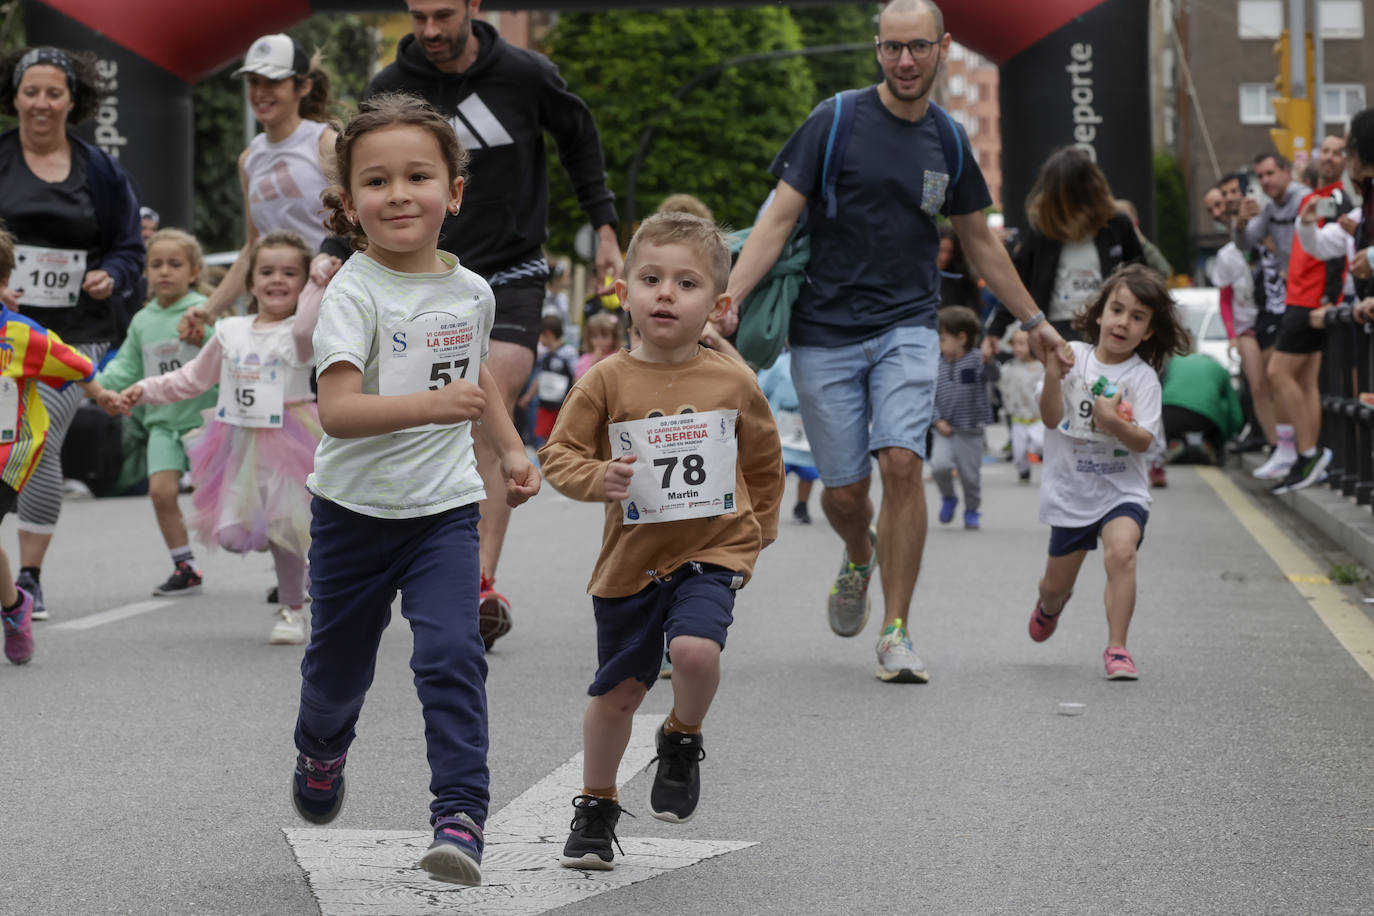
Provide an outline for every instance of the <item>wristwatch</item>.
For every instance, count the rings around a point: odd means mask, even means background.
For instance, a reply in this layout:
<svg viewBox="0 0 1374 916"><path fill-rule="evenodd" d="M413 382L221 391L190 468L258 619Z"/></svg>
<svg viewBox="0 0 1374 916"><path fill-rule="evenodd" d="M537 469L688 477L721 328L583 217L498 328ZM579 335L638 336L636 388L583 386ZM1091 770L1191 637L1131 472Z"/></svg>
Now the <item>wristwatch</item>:
<svg viewBox="0 0 1374 916"><path fill-rule="evenodd" d="M1038 312L1032 317L1021 322L1019 326L1022 331L1029 332L1046 320L1046 316L1044 312Z"/></svg>

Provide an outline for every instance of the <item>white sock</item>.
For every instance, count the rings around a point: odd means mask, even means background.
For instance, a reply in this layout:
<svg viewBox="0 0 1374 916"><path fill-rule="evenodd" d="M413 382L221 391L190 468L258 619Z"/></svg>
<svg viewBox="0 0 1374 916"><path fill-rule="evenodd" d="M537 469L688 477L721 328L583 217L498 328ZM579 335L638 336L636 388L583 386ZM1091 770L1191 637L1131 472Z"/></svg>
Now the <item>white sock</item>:
<svg viewBox="0 0 1374 916"><path fill-rule="evenodd" d="M1278 444L1276 448L1276 454L1286 460L1295 460L1297 456L1294 429L1291 424L1277 424L1276 429Z"/></svg>

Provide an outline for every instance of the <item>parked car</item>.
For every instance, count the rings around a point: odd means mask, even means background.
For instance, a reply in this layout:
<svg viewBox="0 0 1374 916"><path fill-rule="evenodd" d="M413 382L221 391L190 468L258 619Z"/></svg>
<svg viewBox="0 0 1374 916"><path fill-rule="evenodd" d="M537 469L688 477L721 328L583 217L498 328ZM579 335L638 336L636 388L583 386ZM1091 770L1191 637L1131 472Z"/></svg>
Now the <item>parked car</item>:
<svg viewBox="0 0 1374 916"><path fill-rule="evenodd" d="M1240 376L1241 370L1239 356L1229 345L1226 329L1220 311L1220 290L1212 287L1191 287L1171 290L1181 317L1193 338L1193 351L1210 356L1226 368L1234 380Z"/></svg>

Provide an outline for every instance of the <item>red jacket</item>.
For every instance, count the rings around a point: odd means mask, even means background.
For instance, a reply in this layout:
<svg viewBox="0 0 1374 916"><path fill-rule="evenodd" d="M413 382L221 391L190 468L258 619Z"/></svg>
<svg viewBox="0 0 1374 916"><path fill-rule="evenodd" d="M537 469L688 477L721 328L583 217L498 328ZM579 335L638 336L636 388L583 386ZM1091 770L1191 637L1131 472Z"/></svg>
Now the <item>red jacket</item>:
<svg viewBox="0 0 1374 916"><path fill-rule="evenodd" d="M1302 247L1299 235L1295 230L1293 239L1288 267L1286 294L1286 305L1308 308L1317 308L1321 306L1327 278L1325 261L1319 260L1306 252ZM1299 215L1310 200L1320 197L1330 197L1334 191L1342 187L1339 181L1310 193L1300 201L1298 209ZM1318 227L1324 225L1325 220L1318 219Z"/></svg>

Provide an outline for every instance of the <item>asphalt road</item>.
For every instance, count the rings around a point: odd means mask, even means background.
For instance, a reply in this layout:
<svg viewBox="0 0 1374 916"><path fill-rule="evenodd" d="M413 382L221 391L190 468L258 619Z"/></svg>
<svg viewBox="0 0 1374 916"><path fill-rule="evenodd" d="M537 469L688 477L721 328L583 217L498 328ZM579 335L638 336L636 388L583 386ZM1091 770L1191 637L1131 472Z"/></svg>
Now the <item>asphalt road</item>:
<svg viewBox="0 0 1374 916"><path fill-rule="evenodd" d="M916 646L933 672L928 686L882 685L873 676L877 620L856 640L830 634L823 605L840 548L825 524L785 526L737 604L718 701L707 722L702 811L680 828L645 817L646 775L627 785L621 836L748 841L755 845L560 909L579 914L659 913L1372 913L1374 684L1212 489L1195 472L1179 468L1157 500L1140 557L1139 605L1130 639L1142 680L1127 684L1102 678L1101 554L1090 557L1058 634L1037 645L1025 633L1049 532L1036 522L1036 494L1002 464L987 467L983 530L933 526L911 619ZM287 799L300 648L268 646L270 560L201 553L206 593L114 620L92 615L144 602L169 566L146 499L68 502L44 578L53 620L36 625L37 655L29 666L0 668L0 913L311 914L321 910L283 829L299 827ZM597 547L601 509L546 493L515 514L498 580L515 605L515 628L492 652L490 682L493 813L574 755L595 654L590 603L583 590ZM407 628L391 626L349 763L350 796L336 828L419 832L426 829L428 780L419 707L409 678ZM643 711L663 715L672 699L666 683L651 692ZM1087 704L1079 717L1056 715L1059 702ZM432 911L464 912L447 896ZM2 537L13 551L13 520Z"/></svg>

